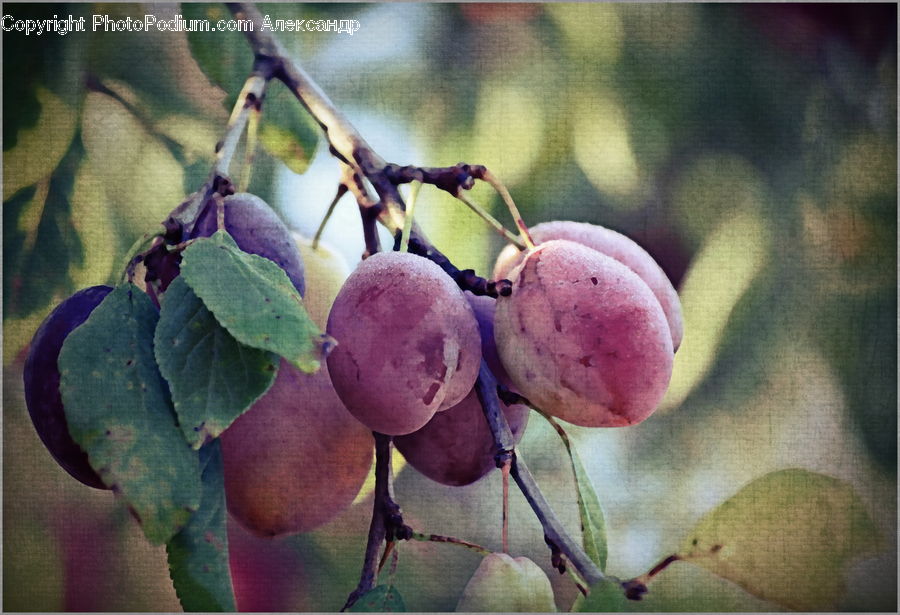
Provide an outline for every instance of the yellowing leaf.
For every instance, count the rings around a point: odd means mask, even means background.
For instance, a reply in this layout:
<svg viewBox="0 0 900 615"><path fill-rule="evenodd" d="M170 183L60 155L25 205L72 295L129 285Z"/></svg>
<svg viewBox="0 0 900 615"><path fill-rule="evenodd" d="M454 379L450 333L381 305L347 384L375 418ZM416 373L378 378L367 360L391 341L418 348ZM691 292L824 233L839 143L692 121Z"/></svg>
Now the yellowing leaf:
<svg viewBox="0 0 900 615"><path fill-rule="evenodd" d="M184 199L183 180L183 169L166 148L155 136L149 134L140 123L122 104L108 96L98 93L89 93L86 98L82 122L84 146L89 160L106 194L109 206L122 216L125 226L130 229L147 229L161 222L169 211ZM126 91L128 99L133 97Z"/></svg>
<svg viewBox="0 0 900 615"><path fill-rule="evenodd" d="M83 163L78 171L72 193L71 208L72 208L71 221L77 232L82 245L83 255L81 263L70 263L70 272L74 285L79 288L109 282L116 264L117 252L115 245L110 239L110 218L111 214L107 197L101 182L90 163Z"/></svg>
<svg viewBox="0 0 900 615"><path fill-rule="evenodd" d="M41 106L40 118L35 126L19 132L16 146L3 154L3 200L5 201L19 190L49 176L60 162L68 149L74 135L77 122L76 112L52 92L39 86L35 94Z"/></svg>
<svg viewBox="0 0 900 615"><path fill-rule="evenodd" d="M679 550L686 559L739 585L754 595L792 609L813 611L834 609L843 593L843 567L852 560L872 552L879 546L878 532L857 495L849 484L834 478L800 469L787 469L768 474L752 482L704 517L687 538Z"/></svg>

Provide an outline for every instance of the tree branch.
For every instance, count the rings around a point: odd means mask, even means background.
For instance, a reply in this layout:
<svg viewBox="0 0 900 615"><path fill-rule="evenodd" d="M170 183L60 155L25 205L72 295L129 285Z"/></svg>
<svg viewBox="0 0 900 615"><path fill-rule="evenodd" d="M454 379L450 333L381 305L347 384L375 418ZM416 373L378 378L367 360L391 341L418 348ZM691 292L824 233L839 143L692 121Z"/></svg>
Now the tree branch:
<svg viewBox="0 0 900 615"><path fill-rule="evenodd" d="M284 83L323 129L334 156L372 184L380 200L373 208L377 208L377 220L395 236L403 229L405 206L397 185L403 181L403 167L389 164L372 149L355 128L304 70L293 60L271 32L262 30L262 15L254 5L245 2L226 4L237 18L254 20L254 29L244 32L259 61L268 60L274 70L273 75ZM564 553L587 581L593 584L606 578L576 542L567 534L539 489L523 461L515 457L512 434L497 400L497 382L483 361L476 387L496 444L498 466L511 460L511 475L528 501L544 528L547 538ZM395 504L390 493L390 437L376 435L376 494L364 565L359 584L348 600L347 608L363 593L374 587L379 548L396 520L390 521L382 503ZM434 260L440 254L428 241L417 225L413 224L410 240L410 249L415 243ZM440 170L426 169L423 174L444 189L455 189L444 180L451 177L452 173L440 176ZM465 188L469 181L464 177L456 185ZM403 526L401 517L400 526L411 533L407 526ZM453 265L444 257L445 265ZM382 461L379 474L379 457ZM379 491L379 475L382 483Z"/></svg>
<svg viewBox="0 0 900 615"><path fill-rule="evenodd" d="M376 459L375 472L375 484L373 510L361 574L357 587L350 594L341 611L347 610L364 594L374 588L376 583L379 559L379 552L386 537L388 525L386 521L386 501L392 499L392 485L391 454L392 442L391 437L378 433L373 433L375 440L375 455Z"/></svg>
<svg viewBox="0 0 900 615"><path fill-rule="evenodd" d="M498 383L483 359L476 385L476 392L480 400L494 440L496 453L495 457L498 467L511 458L510 474L519 487L544 529L545 539L551 547L557 549L565 555L589 584L593 585L605 579L605 576L590 559L579 544L577 544L565 530L549 503L544 497L523 459L518 456L513 448L513 437L505 416L501 409L497 393Z"/></svg>
<svg viewBox="0 0 900 615"><path fill-rule="evenodd" d="M216 193L225 196L234 192L234 187L228 176L228 171L239 142L252 112L259 110L268 84L274 73L274 67L269 59L257 57L251 73L247 79L234 106L223 137L216 145L216 159L208 179L201 188L192 194L181 204L172 211L163 223L166 230L165 237L168 244L177 244L190 235L197 218L210 196Z"/></svg>

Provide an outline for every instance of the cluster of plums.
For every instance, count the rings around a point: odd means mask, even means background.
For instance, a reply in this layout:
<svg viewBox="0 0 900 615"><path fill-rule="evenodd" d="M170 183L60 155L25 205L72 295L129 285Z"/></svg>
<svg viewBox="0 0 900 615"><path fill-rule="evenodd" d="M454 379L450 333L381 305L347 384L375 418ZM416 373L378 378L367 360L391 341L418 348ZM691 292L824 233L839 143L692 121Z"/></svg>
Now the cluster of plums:
<svg viewBox="0 0 900 615"><path fill-rule="evenodd" d="M243 251L267 257L281 266L302 296L312 319L338 342L320 371L307 375L283 360L272 387L221 435L228 509L237 520L256 534L269 536L312 530L335 516L354 501L374 462L371 430L393 436L397 447L412 466L438 483L466 486L495 468L493 442L474 388L482 357L505 387L518 392L546 413L582 426L611 427L635 424L651 415L667 388L682 329L679 299L662 270L642 248L621 234L593 225L565 221L540 224L530 229L537 248L522 252L511 246L500 252L493 275L513 282L512 294L495 299L462 291L435 263L417 255L396 252L378 253L361 262L351 274L338 256L292 233L260 198L242 193L223 200L225 228ZM24 369L26 403L39 436L58 462L75 478L102 489L104 468L93 468L68 432L59 389L57 358L66 336L83 322L112 289L97 286L77 292L55 309L35 334ZM529 409L521 404L503 408L517 442L525 430ZM208 236L217 230L217 208L210 206L202 213L189 238ZM152 293L165 303L164 287Z"/></svg>

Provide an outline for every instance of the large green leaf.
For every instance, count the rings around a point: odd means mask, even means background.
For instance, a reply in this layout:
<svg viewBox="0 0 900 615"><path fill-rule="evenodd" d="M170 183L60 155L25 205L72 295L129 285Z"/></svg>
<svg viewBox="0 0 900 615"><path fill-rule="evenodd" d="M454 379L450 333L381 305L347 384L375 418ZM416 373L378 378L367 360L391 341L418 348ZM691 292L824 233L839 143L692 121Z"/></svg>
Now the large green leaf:
<svg viewBox="0 0 900 615"><path fill-rule="evenodd" d="M199 448L209 437L216 437L223 431L271 386L278 368L278 358L270 352L245 346L237 341L224 329L182 278L178 277L169 286L162 301L159 324L156 329L154 347L161 373L169 383L180 426L187 440L195 448Z"/></svg>
<svg viewBox="0 0 900 615"><path fill-rule="evenodd" d="M358 599L348 611L351 612L406 612L406 608L402 597L395 587L387 585L379 585L363 595Z"/></svg>
<svg viewBox="0 0 900 615"><path fill-rule="evenodd" d="M242 33L222 30L206 32L199 31L189 32L187 36L192 55L208 78L227 93L230 100L225 102L228 107L232 103L252 70L253 62L253 53ZM181 13L186 20L197 19L209 20L213 25L219 20L232 18L231 14L223 4L197 3L181 3Z"/></svg>
<svg viewBox="0 0 900 615"><path fill-rule="evenodd" d="M222 456L219 440L214 440L200 449L199 455L202 474L202 495L200 507L191 518L187 525L167 543L167 550L170 573L178 597L185 611L235 611L236 607L230 575Z"/></svg>
<svg viewBox="0 0 900 615"><path fill-rule="evenodd" d="M128 284L115 288L93 312L87 321L68 336L59 357L60 387L69 429L74 439L87 453L91 464L105 484L121 494L141 524L146 537L155 544L163 544L184 526L200 501L200 477L197 453L187 445L177 425L166 384L159 372L153 353L153 333L159 316L149 298L135 286Z"/></svg>
<svg viewBox="0 0 900 615"><path fill-rule="evenodd" d="M319 127L287 88L280 84L275 84L269 91L264 100L261 126L259 138L262 145L270 154L278 158L293 172L301 174L308 169L316 149L320 132Z"/></svg>
<svg viewBox="0 0 900 615"><path fill-rule="evenodd" d="M844 592L843 569L847 563L876 549L879 543L878 533L859 498L849 484L831 477L799 469L787 469L768 474L752 482L705 516L688 536L681 548L683 557L739 585L754 595L796 610L833 610Z"/></svg>
<svg viewBox="0 0 900 615"><path fill-rule="evenodd" d="M301 298L283 270L269 259L241 251L231 237L221 230L209 238L198 239L184 251L180 274L225 329L240 342L251 347L274 352L308 373L317 370L323 357L323 337L304 309Z"/></svg>

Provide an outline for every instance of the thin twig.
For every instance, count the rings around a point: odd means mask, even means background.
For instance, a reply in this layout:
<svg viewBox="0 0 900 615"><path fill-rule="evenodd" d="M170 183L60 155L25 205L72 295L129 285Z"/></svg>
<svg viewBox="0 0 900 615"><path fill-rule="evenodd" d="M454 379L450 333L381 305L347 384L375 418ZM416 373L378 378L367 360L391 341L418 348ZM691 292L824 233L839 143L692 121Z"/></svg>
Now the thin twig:
<svg viewBox="0 0 900 615"><path fill-rule="evenodd" d="M502 539L501 544L504 553L509 553L509 540L508 536L509 522L509 479L511 464L511 459L503 464L501 469L502 475L502 530L501 535Z"/></svg>
<svg viewBox="0 0 900 615"><path fill-rule="evenodd" d="M492 551L482 546L472 542L453 537L431 534L426 534L413 532L410 539L423 542L431 542L452 544L464 547L477 552L483 555L490 555Z"/></svg>
<svg viewBox="0 0 900 615"><path fill-rule="evenodd" d="M485 209L473 201L464 193L460 193L456 198L464 203L474 212L486 222L500 235L508 241L521 249L525 249L527 246L522 240L511 232Z"/></svg>
<svg viewBox="0 0 900 615"><path fill-rule="evenodd" d="M535 245L530 235L530 233L517 207L505 185L489 170L485 170L483 177L484 181L488 182L500 195L502 199L507 206L519 230L525 245L528 249L533 249Z"/></svg>
<svg viewBox="0 0 900 615"><path fill-rule="evenodd" d="M249 119L247 127L247 136L245 144L244 159L242 165L240 179L238 185L237 192L245 192L249 186L252 176L253 165L255 160L258 137L258 131L261 115L261 108L257 107L252 110Z"/></svg>
<svg viewBox="0 0 900 615"><path fill-rule="evenodd" d="M606 577L565 530L549 503L545 499L522 458L513 451L513 437L497 396L497 381L483 359L476 385L476 392L481 402L495 443L496 451L495 459L499 467L511 458L510 474L519 487L544 529L546 540L560 550L577 569L584 579L592 586Z"/></svg>
<svg viewBox="0 0 900 615"><path fill-rule="evenodd" d="M346 185L342 183L339 183L336 193L318 227L312 241L312 248L316 250L321 237L327 224L330 219L337 204L343 196L347 193L348 189Z"/></svg>
<svg viewBox="0 0 900 615"><path fill-rule="evenodd" d="M422 184L414 181L411 185L410 197L407 204L407 208L404 226L403 227L398 251L402 253L408 251L409 241L412 225L414 218L414 212L417 199Z"/></svg>
<svg viewBox="0 0 900 615"><path fill-rule="evenodd" d="M512 284L507 278L494 281L479 277L473 269L461 270L454 266L452 262L432 245L422 240L422 238L411 233L408 249L409 252L427 258L436 264L455 281L460 288L471 292L476 295L484 295L496 298L500 296L508 296L512 290Z"/></svg>
<svg viewBox="0 0 900 615"><path fill-rule="evenodd" d="M268 82L268 77L255 69L243 86L228 122L225 137L218 143L216 151L216 162L212 173L220 177L227 177L229 168L238 144L252 113L259 108Z"/></svg>

